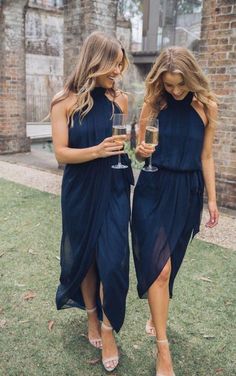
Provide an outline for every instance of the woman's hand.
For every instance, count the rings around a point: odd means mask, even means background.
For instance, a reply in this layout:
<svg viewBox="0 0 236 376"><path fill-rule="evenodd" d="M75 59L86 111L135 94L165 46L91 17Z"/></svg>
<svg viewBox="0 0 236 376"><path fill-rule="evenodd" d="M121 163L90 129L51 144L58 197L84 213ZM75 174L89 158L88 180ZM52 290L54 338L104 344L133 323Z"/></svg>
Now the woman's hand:
<svg viewBox="0 0 236 376"><path fill-rule="evenodd" d="M96 147L97 149L97 158L104 158L120 154L124 154L124 150L123 149L124 143L126 140L126 135L123 135L119 136L114 136L106 138Z"/></svg>
<svg viewBox="0 0 236 376"><path fill-rule="evenodd" d="M144 158L144 159L150 157L153 153L155 151L155 147L152 146L147 144L143 141L136 147L136 152L137 157Z"/></svg>
<svg viewBox="0 0 236 376"><path fill-rule="evenodd" d="M208 222L206 223L206 227L212 228L213 227L217 225L218 223L219 218L219 214L216 202L214 200L213 202L209 201L208 204L208 208L210 216L210 218Z"/></svg>

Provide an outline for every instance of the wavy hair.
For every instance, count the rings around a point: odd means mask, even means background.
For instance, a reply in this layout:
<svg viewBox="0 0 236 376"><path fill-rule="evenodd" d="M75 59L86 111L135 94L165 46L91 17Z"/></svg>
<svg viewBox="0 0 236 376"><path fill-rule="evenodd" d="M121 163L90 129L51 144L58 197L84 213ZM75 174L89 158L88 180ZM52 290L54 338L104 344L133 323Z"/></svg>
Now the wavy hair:
<svg viewBox="0 0 236 376"><path fill-rule="evenodd" d="M93 99L90 92L96 87L96 79L97 77L108 73L113 70L116 64L119 53L122 49L123 55L121 63L121 75L129 64L127 56L122 45L117 39L102 32L96 31L88 36L82 46L78 58L78 63L66 82L62 91L55 95L51 103L51 109L57 103L63 100L73 93L77 96L77 102L69 109L68 118L72 116L76 112L80 112L81 119L90 111L93 106ZM116 88L114 87L108 90L114 99L116 95Z"/></svg>
<svg viewBox="0 0 236 376"><path fill-rule="evenodd" d="M206 112L208 112L210 101L217 102L216 97L212 92L207 78L201 69L194 56L187 48L175 46L173 47L169 47L163 50L157 58L145 81L146 91L144 101L150 105L153 110L153 114L158 113L162 107L166 102L166 93L162 78L163 73L167 72L172 73L178 73L182 75L186 86L203 105Z"/></svg>

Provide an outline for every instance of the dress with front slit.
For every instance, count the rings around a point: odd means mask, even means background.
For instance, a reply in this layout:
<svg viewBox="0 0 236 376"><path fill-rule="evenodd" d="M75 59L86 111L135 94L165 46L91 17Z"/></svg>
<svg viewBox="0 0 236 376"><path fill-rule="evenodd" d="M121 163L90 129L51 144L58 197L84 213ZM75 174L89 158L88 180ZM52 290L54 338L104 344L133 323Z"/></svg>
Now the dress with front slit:
<svg viewBox="0 0 236 376"><path fill-rule="evenodd" d="M130 216L130 184L133 184L133 177L129 159L126 155L122 155L122 162L128 164L129 168L119 170L110 168L113 164L117 164L118 155L110 157L96 159L88 162L76 164L66 164L63 177L61 201L62 213L61 266L60 284L57 290L56 303L58 309L76 307L84 309L85 306L81 290L81 284L91 266L95 264L97 281L96 302L99 318L102 319L102 308L99 293L100 281L103 286L103 309L113 328L118 332L123 324L125 312L125 306L129 283L129 258L128 227ZM75 113L69 125L69 148L87 148L99 144L107 137L112 136L112 113L121 113L120 108L106 97L104 89L100 87L94 89L91 94L94 101L94 105L88 114L81 121L79 113Z"/></svg>
<svg viewBox="0 0 236 376"><path fill-rule="evenodd" d="M162 271L169 258L171 262L171 272L169 284L169 293L172 298L174 280L183 260L189 242L199 230L203 201L203 194L204 186L201 162L201 154L204 136L204 124L201 118L192 105L193 93L189 92L183 100L175 100L170 94L166 93L167 106L161 110L158 116L160 125L159 132L159 143L152 157L152 164L158 167L158 172L149 172L141 171L134 194L131 229L134 259L138 284L138 293L140 298L146 297L147 291Z"/></svg>

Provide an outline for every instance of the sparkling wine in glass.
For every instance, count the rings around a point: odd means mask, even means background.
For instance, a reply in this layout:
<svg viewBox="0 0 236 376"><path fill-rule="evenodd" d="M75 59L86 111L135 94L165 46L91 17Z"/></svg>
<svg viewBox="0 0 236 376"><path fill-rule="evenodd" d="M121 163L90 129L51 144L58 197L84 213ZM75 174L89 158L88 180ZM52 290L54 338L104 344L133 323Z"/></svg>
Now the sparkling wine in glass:
<svg viewBox="0 0 236 376"><path fill-rule="evenodd" d="M126 129L127 121L127 114L119 113L114 113L113 116L112 135L117 137L115 138L115 142L119 143L122 142L123 142L123 138L119 139L117 136L122 136L127 134L127 127ZM118 163L114 165L112 165L112 168L117 169L123 169L128 167L128 166L121 163L121 156L119 153L118 158Z"/></svg>
<svg viewBox="0 0 236 376"><path fill-rule="evenodd" d="M146 128L145 137L145 143L150 146L155 147L158 145L159 129L159 120L156 118L152 118L148 120ZM149 165L143 167L143 170L147 172L154 172L158 170L159 169L155 166L152 166L152 154L149 159Z"/></svg>

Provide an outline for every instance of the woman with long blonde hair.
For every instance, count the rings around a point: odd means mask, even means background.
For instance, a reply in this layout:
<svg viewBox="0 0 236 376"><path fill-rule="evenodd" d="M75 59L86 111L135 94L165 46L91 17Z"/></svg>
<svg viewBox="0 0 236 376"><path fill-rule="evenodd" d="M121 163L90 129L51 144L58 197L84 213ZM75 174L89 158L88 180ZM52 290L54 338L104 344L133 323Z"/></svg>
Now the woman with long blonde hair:
<svg viewBox="0 0 236 376"><path fill-rule="evenodd" d="M167 336L167 324L169 300L172 296L174 280L181 265L189 242L199 230L203 201L203 190L205 185L208 199L209 219L206 226L213 227L217 224L219 215L216 200L214 163L212 153L212 148L217 115L217 106L214 94L210 90L208 82L192 53L184 47L170 47L161 52L146 79L146 94L140 118L140 126L139 143L136 149L136 155L139 160L145 160L152 155L152 165L157 168L152 173L149 168L141 172L135 189L133 205L132 222L132 238L136 271L138 282L138 291L140 299L147 296L151 315L146 324L146 333L157 338L157 351L156 376L173 376L174 374ZM159 141L156 147L145 143L146 128L151 118L159 119Z"/></svg>
<svg viewBox="0 0 236 376"><path fill-rule="evenodd" d="M130 184L133 184L133 177L129 159L122 149L126 136L112 136L112 119L115 113L127 113L127 95L116 88L116 82L127 67L128 63L125 51L119 41L101 32L93 32L85 41L81 49L76 67L67 81L63 90L54 97L51 107L51 115L54 150L58 162L65 165L62 187L62 223L63 229L61 243L61 269L60 284L57 291L56 302L58 309L73 307L78 307L86 310L88 319L88 338L90 343L97 348L102 348L102 362L107 371L113 371L118 364L119 358L118 351L112 328L118 333L124 321L126 297L128 289L129 265L128 227L130 212ZM119 170L111 168L117 160L119 153L129 168Z"/></svg>

